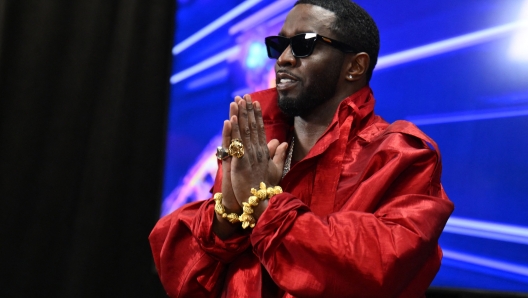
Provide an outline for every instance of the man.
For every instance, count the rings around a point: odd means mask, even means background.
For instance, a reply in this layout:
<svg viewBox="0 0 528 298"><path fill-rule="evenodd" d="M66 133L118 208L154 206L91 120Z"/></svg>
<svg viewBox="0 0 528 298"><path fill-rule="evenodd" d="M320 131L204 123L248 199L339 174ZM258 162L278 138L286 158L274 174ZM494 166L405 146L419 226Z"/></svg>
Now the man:
<svg viewBox="0 0 528 298"><path fill-rule="evenodd" d="M374 99L368 84L377 59L379 40L376 25L369 15L357 5L348 1L303 0L298 2L289 13L279 35L265 39L269 56L276 59L277 88L234 99L230 106L230 119L224 122L222 147L218 151L220 169L213 188L214 198L187 205L160 220L149 238L160 278L170 297L422 297L440 267L441 253L437 241L453 207L440 185L441 166L439 153L434 142L409 122L398 121L390 125L373 113ZM260 182L272 187L281 185L283 193L278 187L258 193Z"/></svg>

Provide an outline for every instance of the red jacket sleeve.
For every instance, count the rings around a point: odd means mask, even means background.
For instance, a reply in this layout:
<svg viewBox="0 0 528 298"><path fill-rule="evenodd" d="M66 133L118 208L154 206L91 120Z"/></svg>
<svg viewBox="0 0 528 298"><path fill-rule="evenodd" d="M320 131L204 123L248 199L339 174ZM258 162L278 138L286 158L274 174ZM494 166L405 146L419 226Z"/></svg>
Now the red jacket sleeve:
<svg viewBox="0 0 528 298"><path fill-rule="evenodd" d="M161 281L169 297L218 297L222 287L224 274L227 264L248 248L250 244L248 236L241 235L224 241L217 237L211 230L214 213L214 200L207 200L188 204L159 220L149 237L156 267Z"/></svg>
<svg viewBox="0 0 528 298"><path fill-rule="evenodd" d="M277 195L270 200L267 210L262 214L251 236L254 251L277 284L289 294L301 297L416 297L422 295L437 272L441 256L437 241L453 207L441 188L439 178L441 169L437 152L426 148L417 148L401 134L395 134L387 139L390 144L398 143L398 147L380 145L380 149L370 158L370 162L359 175L368 175L340 210L325 217L316 216L301 200L288 193ZM361 212L354 206L358 200L375 202L373 212Z"/></svg>

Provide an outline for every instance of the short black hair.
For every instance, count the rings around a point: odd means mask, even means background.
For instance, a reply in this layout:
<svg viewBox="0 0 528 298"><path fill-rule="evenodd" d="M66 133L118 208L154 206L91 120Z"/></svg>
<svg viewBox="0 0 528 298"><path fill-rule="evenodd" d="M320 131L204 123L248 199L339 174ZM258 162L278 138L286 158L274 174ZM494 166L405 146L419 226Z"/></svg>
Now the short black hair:
<svg viewBox="0 0 528 298"><path fill-rule="evenodd" d="M330 28L336 35L339 40L353 47L358 52L366 52L370 58L370 64L367 73L367 83L371 79L374 68L377 62L379 52L380 44L379 32L377 26L371 16L365 10L355 3L348 0L298 0L294 6L301 4L309 4L321 7L334 13L336 17L334 24L330 24Z"/></svg>

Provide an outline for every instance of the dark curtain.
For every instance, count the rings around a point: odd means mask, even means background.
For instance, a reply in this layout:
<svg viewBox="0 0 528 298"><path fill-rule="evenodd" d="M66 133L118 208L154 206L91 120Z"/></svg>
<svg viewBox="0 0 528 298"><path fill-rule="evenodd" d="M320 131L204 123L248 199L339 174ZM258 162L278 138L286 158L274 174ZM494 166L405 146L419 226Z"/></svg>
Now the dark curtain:
<svg viewBox="0 0 528 298"><path fill-rule="evenodd" d="M82 1L38 0L0 0L0 225L0 297L159 297L163 292L154 268L147 238L159 215L171 54L176 0L86 0Z"/></svg>

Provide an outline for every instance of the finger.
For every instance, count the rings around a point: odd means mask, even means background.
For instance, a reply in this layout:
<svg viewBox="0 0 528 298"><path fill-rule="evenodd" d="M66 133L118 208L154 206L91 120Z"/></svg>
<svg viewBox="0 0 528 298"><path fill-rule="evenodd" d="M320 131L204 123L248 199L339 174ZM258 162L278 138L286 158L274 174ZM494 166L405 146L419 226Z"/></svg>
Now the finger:
<svg viewBox="0 0 528 298"><path fill-rule="evenodd" d="M239 102L239 101L243 100L240 96L236 96L234 100L234 101L237 105Z"/></svg>
<svg viewBox="0 0 528 298"><path fill-rule="evenodd" d="M223 148L228 148L231 141L231 132L232 128L231 127L231 123L229 120L225 120L222 132L222 144Z"/></svg>
<svg viewBox="0 0 528 298"><path fill-rule="evenodd" d="M229 158L222 159L222 191L225 195L229 195L232 191L230 175L231 169L231 157L227 157ZM229 120L225 120L222 132L222 144L223 148L228 148L229 144L231 140L231 123Z"/></svg>
<svg viewBox="0 0 528 298"><path fill-rule="evenodd" d="M277 147L277 148L273 157L273 162L277 167L277 168L281 169L284 167L284 163L286 158L286 155L288 147L288 143L284 142Z"/></svg>
<svg viewBox="0 0 528 298"><path fill-rule="evenodd" d="M250 138L253 146L256 148L258 148L259 143L257 127L257 123L255 119L254 106L250 95L247 94L243 97L246 101L246 108L248 116L248 124L250 128L250 132L251 134Z"/></svg>
<svg viewBox="0 0 528 298"><path fill-rule="evenodd" d="M231 125L231 138L241 138L239 125L238 121L239 121L238 117L235 115L231 117L229 121Z"/></svg>
<svg viewBox="0 0 528 298"><path fill-rule="evenodd" d="M266 137L265 128L263 120L262 111L261 106L259 102L255 102L254 104L255 112L255 118L258 130L258 141L260 146L264 148L268 148L268 151L269 151L269 147L267 146L266 145L267 141ZM264 152L267 156L274 156L270 152Z"/></svg>
<svg viewBox="0 0 528 298"><path fill-rule="evenodd" d="M254 161L255 163L256 158L255 156L253 144L251 140L251 130L249 126L249 122L248 113L246 107L246 100L241 100L238 105L238 111L239 111L236 123L238 126L238 131L245 148L245 155L253 165ZM232 120L232 125L234 128L234 123Z"/></svg>
<svg viewBox="0 0 528 298"><path fill-rule="evenodd" d="M239 119L236 115L232 117L231 117L230 121L231 129L231 139L243 139L241 135L240 128ZM247 147L244 143L244 153L243 157L239 158L233 157L231 160L235 162L234 166L245 160L248 160L247 156L248 146Z"/></svg>
<svg viewBox="0 0 528 298"><path fill-rule="evenodd" d="M238 104L234 102L232 102L231 104L230 102L229 115L229 119L235 115L238 115Z"/></svg>
<svg viewBox="0 0 528 298"><path fill-rule="evenodd" d="M228 148L231 141L231 124L229 120L225 120L224 123L222 131L222 146L224 149ZM222 161L223 173L226 174L226 170L230 172L230 165L231 157L229 157L222 159Z"/></svg>
<svg viewBox="0 0 528 298"><path fill-rule="evenodd" d="M222 182L221 191L223 195L222 203L225 207L228 213L232 212L239 213L241 209L241 207L235 197L233 190L231 178L231 168L232 156L222 160ZM225 120L222 132L222 145L224 148L228 148L231 140L231 136L232 128L230 120Z"/></svg>
<svg viewBox="0 0 528 298"><path fill-rule="evenodd" d="M269 153L270 158L273 158L275 154L276 150L280 143L279 142L277 139L272 139L267 145Z"/></svg>

